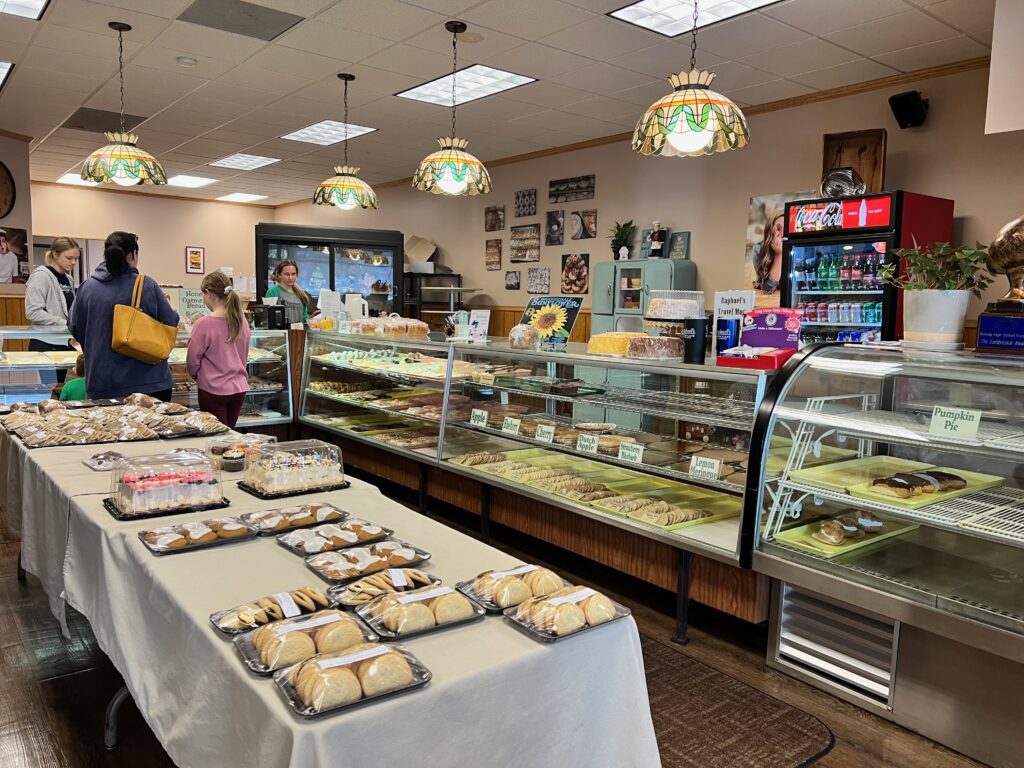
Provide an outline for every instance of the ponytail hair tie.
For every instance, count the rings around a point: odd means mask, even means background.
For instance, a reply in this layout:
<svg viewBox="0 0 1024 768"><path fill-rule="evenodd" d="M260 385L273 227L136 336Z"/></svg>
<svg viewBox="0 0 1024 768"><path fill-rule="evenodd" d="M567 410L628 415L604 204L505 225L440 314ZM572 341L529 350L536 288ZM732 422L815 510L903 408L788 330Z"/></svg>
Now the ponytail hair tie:
<svg viewBox="0 0 1024 768"><path fill-rule="evenodd" d="M233 288L233 286L229 284L224 287L224 294L226 295L232 292Z"/></svg>

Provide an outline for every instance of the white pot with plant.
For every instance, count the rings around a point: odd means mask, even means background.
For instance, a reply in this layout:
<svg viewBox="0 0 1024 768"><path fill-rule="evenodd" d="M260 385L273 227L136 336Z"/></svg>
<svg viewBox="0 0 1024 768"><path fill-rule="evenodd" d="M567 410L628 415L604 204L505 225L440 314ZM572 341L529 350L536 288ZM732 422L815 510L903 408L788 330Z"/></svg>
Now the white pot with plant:
<svg viewBox="0 0 1024 768"><path fill-rule="evenodd" d="M971 295L980 297L982 292L993 281L988 266L990 258L985 245L978 243L973 247L936 243L922 247L915 243L915 248L896 249L895 254L903 261L903 272L897 276L897 262L886 265L880 272L882 279L888 283L904 289L903 315L904 337L909 342L939 344L957 344L962 342L964 323Z"/></svg>

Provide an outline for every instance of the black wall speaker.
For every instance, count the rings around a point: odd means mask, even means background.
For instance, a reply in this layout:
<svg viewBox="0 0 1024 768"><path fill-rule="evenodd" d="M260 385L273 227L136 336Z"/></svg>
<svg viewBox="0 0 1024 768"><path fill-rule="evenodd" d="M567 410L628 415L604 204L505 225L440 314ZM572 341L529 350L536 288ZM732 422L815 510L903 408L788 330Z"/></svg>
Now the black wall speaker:
<svg viewBox="0 0 1024 768"><path fill-rule="evenodd" d="M909 91L889 97L888 101L893 114L898 124L901 129L922 126L925 122L929 103L927 99L922 98L920 91Z"/></svg>

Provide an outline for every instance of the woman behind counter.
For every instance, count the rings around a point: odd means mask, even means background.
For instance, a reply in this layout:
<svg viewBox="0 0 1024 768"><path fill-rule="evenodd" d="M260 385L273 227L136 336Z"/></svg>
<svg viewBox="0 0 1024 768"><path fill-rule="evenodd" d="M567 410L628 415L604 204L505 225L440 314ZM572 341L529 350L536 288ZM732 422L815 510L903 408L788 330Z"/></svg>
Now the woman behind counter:
<svg viewBox="0 0 1024 768"><path fill-rule="evenodd" d="M168 363L164 360L152 366L117 353L112 347L114 305L131 305L135 280L138 276L139 244L136 234L118 231L110 234L104 243L104 260L80 288L70 314L70 328L73 335L83 346L86 357L86 378L88 395L91 399L123 397L134 392L146 393L168 402L172 392L172 377ZM140 309L164 325L177 326L180 317L171 307L156 280L147 276L144 281Z"/></svg>
<svg viewBox="0 0 1024 768"><path fill-rule="evenodd" d="M45 255L45 266L37 267L29 277L25 291L25 312L33 330L59 334L68 332L68 316L75 298L75 291L70 276L74 270L81 253L76 241L68 237L56 237ZM69 346L44 342L36 339L31 339L29 345L31 351L71 350Z"/></svg>
<svg viewBox="0 0 1024 768"><path fill-rule="evenodd" d="M309 308L311 298L308 293L296 284L298 279L298 265L294 260L288 259L278 263L272 274L272 279L277 283L266 291L265 298L277 298L280 304L284 306L286 320L289 324L308 321L310 315Z"/></svg>

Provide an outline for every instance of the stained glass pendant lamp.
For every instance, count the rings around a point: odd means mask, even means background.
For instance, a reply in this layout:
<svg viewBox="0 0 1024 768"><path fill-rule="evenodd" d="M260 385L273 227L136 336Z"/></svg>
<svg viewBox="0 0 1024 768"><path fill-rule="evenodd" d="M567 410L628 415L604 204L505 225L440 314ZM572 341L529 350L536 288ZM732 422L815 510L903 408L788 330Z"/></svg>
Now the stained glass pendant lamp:
<svg viewBox="0 0 1024 768"><path fill-rule="evenodd" d="M114 183L121 186L152 185L162 185L167 183L167 177L160 163L154 156L137 146L138 136L125 130L124 121L125 108L124 85L123 33L132 30L130 25L120 22L111 22L107 25L118 33L118 52L120 95L120 132L105 132L109 143L93 152L84 162L81 174L82 180L100 183Z"/></svg>
<svg viewBox="0 0 1024 768"><path fill-rule="evenodd" d="M482 162L466 151L468 140L456 136L456 82L457 60L457 36L467 30L466 24L459 21L448 21L444 27L452 34L453 61L452 78L452 136L437 139L440 148L423 159L416 170L412 183L413 188L430 193L458 196L485 194L491 190L491 182L489 174Z"/></svg>
<svg viewBox="0 0 1024 768"><path fill-rule="evenodd" d="M745 118L739 107L725 96L709 89L715 75L712 71L696 69L696 50L698 9L696 0L694 6L690 69L668 77L674 91L655 102L644 113L636 125L632 143L633 149L643 155L684 156L699 156L743 147L749 142L749 136Z"/></svg>
<svg viewBox="0 0 1024 768"><path fill-rule="evenodd" d="M358 177L359 168L349 166L348 157L348 133L349 123L348 90L349 83L355 79L354 75L347 73L337 75L344 83L344 165L333 168L336 175L320 183L313 196L313 203L317 205L331 205L344 210L352 210L357 207L365 209L378 209L377 197L372 188Z"/></svg>

